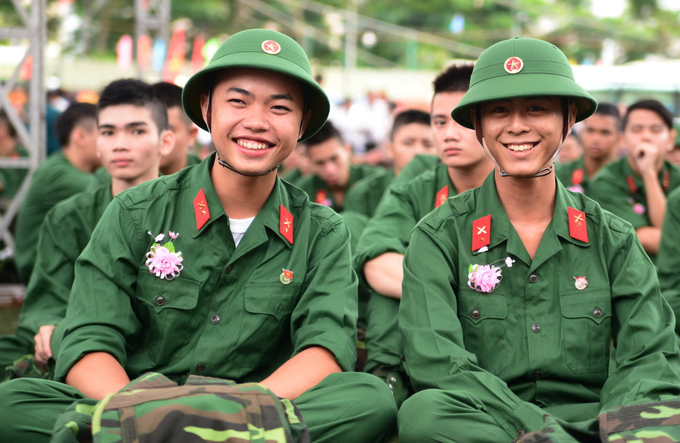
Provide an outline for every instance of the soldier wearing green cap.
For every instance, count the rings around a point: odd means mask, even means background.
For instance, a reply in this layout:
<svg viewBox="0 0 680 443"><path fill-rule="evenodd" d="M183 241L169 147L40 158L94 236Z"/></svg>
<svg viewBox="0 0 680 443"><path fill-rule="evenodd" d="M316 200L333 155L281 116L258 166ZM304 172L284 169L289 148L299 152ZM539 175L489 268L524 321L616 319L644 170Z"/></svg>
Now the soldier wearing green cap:
<svg viewBox="0 0 680 443"><path fill-rule="evenodd" d="M210 132L217 152L199 165L122 192L111 202L78 261L56 368L55 382L19 379L0 385L0 429L12 441L47 442L58 413L78 398L100 399L123 388L130 380L147 372L158 372L180 384L193 374L261 384L278 396L296 401L314 442L376 442L390 438L397 411L388 387L369 374L351 373L356 358L357 278L351 267L348 229L342 219L330 209L311 203L304 192L280 180L274 172L298 142L311 136L323 125L329 110L328 98L311 76L310 65L302 48L287 36L270 30L248 30L233 35L222 45L206 68L194 75L185 86L182 102L187 115L197 124Z"/></svg>
<svg viewBox="0 0 680 443"><path fill-rule="evenodd" d="M573 124L594 113L596 101L575 82L568 60L560 50L545 41L515 37L492 46L481 55L474 68L468 92L451 113L457 122L476 131L477 139L497 167L479 188L451 198L424 218L414 230L404 260L404 276L399 322L404 342L406 369L417 392L402 405L398 416L401 443L495 441L587 442L641 439L646 430L678 441L679 428L659 412L677 408L680 380L677 371L680 355L675 339L673 314L660 293L653 267L628 223L602 210L595 202L580 194L568 192L554 176L553 163ZM672 398L675 402L664 405L652 403Z"/></svg>

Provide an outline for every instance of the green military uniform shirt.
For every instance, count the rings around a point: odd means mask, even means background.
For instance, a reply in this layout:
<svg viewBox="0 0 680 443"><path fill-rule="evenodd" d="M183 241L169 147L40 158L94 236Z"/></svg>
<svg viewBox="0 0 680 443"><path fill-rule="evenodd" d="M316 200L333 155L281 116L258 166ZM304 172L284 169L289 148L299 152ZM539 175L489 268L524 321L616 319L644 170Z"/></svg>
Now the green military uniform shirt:
<svg viewBox="0 0 680 443"><path fill-rule="evenodd" d="M389 252L404 254L408 245L411 232L421 218L443 203L443 199L456 195L456 191L451 181L446 164L439 163L434 170L425 172L409 182L393 188L388 191L372 219L368 223L358 246L354 259L355 268L360 272L366 262L383 254Z"/></svg>
<svg viewBox="0 0 680 443"><path fill-rule="evenodd" d="M392 187L397 187L410 181L425 172L433 169L442 162L438 156L426 154L417 154L400 172L398 176L392 181Z"/></svg>
<svg viewBox="0 0 680 443"><path fill-rule="evenodd" d="M96 180L92 174L85 172L73 166L62 152L57 152L45 160L38 168L33 175L29 189L17 215L16 244L16 250L15 259L20 278L28 283L35 261L37 244L41 226L48 211L56 204L77 193L85 191L96 185Z"/></svg>
<svg viewBox="0 0 680 443"><path fill-rule="evenodd" d="M56 205L47 215L41 231L38 243L36 263L27 288L26 295L22 308L17 333L27 333L32 339L41 325L57 325L64 317L74 278L74 269L76 260L86 246L97 223L112 200L111 185L107 184L88 192L78 194Z"/></svg>
<svg viewBox="0 0 680 443"><path fill-rule="evenodd" d="M201 374L243 382L263 380L294 355L309 347L320 346L330 350L343 370L352 370L356 358L357 280L351 268L348 230L340 216L326 208L311 203L303 192L277 178L274 189L236 248L227 217L210 180L210 171L215 159L214 154L198 166L139 185L116 196L109 206L76 264L75 279L65 320L66 328L56 367L56 380L63 380L73 365L89 352L107 352L118 360L132 379L148 371L159 372L180 383L190 374ZM145 265L155 237L163 233L167 242L171 231L178 236L172 243L183 259L181 270L176 278L160 278Z"/></svg>
<svg viewBox="0 0 680 443"><path fill-rule="evenodd" d="M643 399L653 399L663 394L677 394L680 380L674 368L680 362L671 309L660 294L654 268L629 224L603 210L589 198L566 191L558 180L554 215L544 234L532 261L506 214L496 192L494 172L490 174L481 187L453 198L424 218L414 230L404 263L403 295L399 315L406 356L406 367L416 390L435 389L459 392L513 436L521 429L529 432L543 428L546 412L570 423L589 423L588 429L596 428L597 411ZM508 257L515 262L509 267L502 267L502 280L492 292L478 292L468 286L470 264L502 266ZM570 228L586 230L588 242L570 236ZM472 249L473 236L490 242L486 248ZM568 206L584 213L569 214ZM490 214L490 224L482 219ZM614 354L610 364L610 345Z"/></svg>
<svg viewBox="0 0 680 443"><path fill-rule="evenodd" d="M343 207L339 205L334 199L332 191L322 179L315 174L299 179L295 184L299 188L306 192L310 200L319 204L330 207L338 212L342 211ZM350 165L350 175L345 196L345 202L352 191L355 183L364 178L382 171L380 168L368 165L361 164L359 165Z"/></svg>
<svg viewBox="0 0 680 443"><path fill-rule="evenodd" d="M388 190L373 218L369 221L358 245L354 258L355 269L363 277L363 267L366 262L388 252L404 254L409 244L411 231L422 217L434 209L450 196L456 195L456 191L450 179L447 166L441 163L433 170L427 171L408 183ZM403 355L403 348L397 321L400 300L372 293L367 306L366 344L367 354L366 370L370 372L380 367L401 369Z"/></svg>
<svg viewBox="0 0 680 443"><path fill-rule="evenodd" d="M349 193L344 202L344 210L363 214L370 218L373 216L386 190L395 178L393 170L384 170L358 181L354 186L351 193Z"/></svg>
<svg viewBox="0 0 680 443"><path fill-rule="evenodd" d="M648 215L646 194L643 181L632 170L626 157L603 167L591 184L589 196L598 202L603 208L617 215L632 224L635 229L651 225ZM680 186L680 168L668 162L664 162L663 166L659 174L659 181L666 194ZM654 262L656 256L650 255Z"/></svg>
<svg viewBox="0 0 680 443"><path fill-rule="evenodd" d="M555 174L560 181L568 190L589 195L590 191L590 186L591 180L585 167L583 155L578 159L568 163L555 165Z"/></svg>
<svg viewBox="0 0 680 443"><path fill-rule="evenodd" d="M676 315L676 330L680 332L680 324L677 320L680 315L680 189L677 189L668 196L666 207L666 212L663 224L660 247L656 262L657 268L657 272L662 293L668 301Z"/></svg>

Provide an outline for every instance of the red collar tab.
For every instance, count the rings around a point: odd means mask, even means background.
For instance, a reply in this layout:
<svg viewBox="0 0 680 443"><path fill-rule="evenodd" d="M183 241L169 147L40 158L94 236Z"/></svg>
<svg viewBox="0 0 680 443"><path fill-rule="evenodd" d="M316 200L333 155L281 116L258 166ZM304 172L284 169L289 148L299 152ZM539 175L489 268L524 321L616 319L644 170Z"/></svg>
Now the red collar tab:
<svg viewBox="0 0 680 443"><path fill-rule="evenodd" d="M292 214L282 205L280 205L280 220L279 229L281 234L287 239L290 244L293 244L294 236L293 238L294 224L294 218Z"/></svg>
<svg viewBox="0 0 680 443"><path fill-rule="evenodd" d="M330 204L328 200L326 191L324 190L318 190L316 193L315 198L315 202L322 205L326 206L330 206Z"/></svg>
<svg viewBox="0 0 680 443"><path fill-rule="evenodd" d="M196 196L193 201L194 208L196 220L197 230L200 230L206 223L210 218L210 214L209 209L203 188L202 187Z"/></svg>
<svg viewBox="0 0 680 443"><path fill-rule="evenodd" d="M578 210L568 206L568 216L569 232L571 237L586 243L588 243L588 235L586 221L586 216L584 212Z"/></svg>
<svg viewBox="0 0 680 443"><path fill-rule="evenodd" d="M581 185L583 182L584 176L584 172L582 168L579 168L573 171L571 179L572 185Z"/></svg>
<svg viewBox="0 0 680 443"><path fill-rule="evenodd" d="M488 215L474 221L472 225L472 251L476 251L483 247L490 245L491 229L491 215Z"/></svg>
<svg viewBox="0 0 680 443"><path fill-rule="evenodd" d="M445 202L449 195L449 185L445 186L437 192L435 202L435 208L439 207L440 206Z"/></svg>
<svg viewBox="0 0 680 443"><path fill-rule="evenodd" d="M627 182L632 195L634 195L636 194L638 189L632 176L628 174L627 178Z"/></svg>

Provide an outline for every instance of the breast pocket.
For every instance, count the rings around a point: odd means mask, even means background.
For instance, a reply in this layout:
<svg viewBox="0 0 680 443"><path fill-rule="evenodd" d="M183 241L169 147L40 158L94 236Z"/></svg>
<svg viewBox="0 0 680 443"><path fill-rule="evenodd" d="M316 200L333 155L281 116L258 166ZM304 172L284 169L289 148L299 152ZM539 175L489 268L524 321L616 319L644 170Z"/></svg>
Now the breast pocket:
<svg viewBox="0 0 680 443"><path fill-rule="evenodd" d="M290 317L296 305L301 285L297 284L290 284L286 285L267 283L246 285L244 297L245 316L242 320L238 340L238 352L234 353L236 362L239 367L251 369L260 368L267 365L275 359L280 358L282 352L291 349Z"/></svg>
<svg viewBox="0 0 680 443"><path fill-rule="evenodd" d="M462 326L464 343L467 351L474 353L477 357L479 366L496 375L500 375L507 366L509 349L507 325L507 297L497 289L491 293L482 293L473 291L466 287L460 287L458 299L458 316Z"/></svg>
<svg viewBox="0 0 680 443"><path fill-rule="evenodd" d="M608 371L610 347L612 306L610 290L604 290L581 292L583 291L560 294L560 305L562 316L562 338L566 353L566 364L574 374L601 373Z"/></svg>
<svg viewBox="0 0 680 443"><path fill-rule="evenodd" d="M200 322L197 321L195 311L198 301L200 289L199 282L181 277L177 277L171 280L162 280L145 270L140 271L138 277L136 295L138 315L142 328L139 340L138 350L146 352L149 358L157 364L166 363L187 353L191 349L188 345L195 335Z"/></svg>

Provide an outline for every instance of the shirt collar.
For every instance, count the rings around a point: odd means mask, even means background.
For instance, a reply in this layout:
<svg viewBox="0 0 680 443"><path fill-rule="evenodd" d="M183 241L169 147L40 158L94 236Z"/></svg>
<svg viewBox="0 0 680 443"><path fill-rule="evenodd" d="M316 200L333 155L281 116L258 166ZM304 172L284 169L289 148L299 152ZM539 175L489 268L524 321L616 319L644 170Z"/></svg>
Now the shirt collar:
<svg viewBox="0 0 680 443"><path fill-rule="evenodd" d="M276 234L286 244L290 247L292 246L280 231L279 226L281 204L295 217L294 223L298 221L297 217L301 212L299 208L307 198L301 190L299 196L292 196L288 194L286 187L277 175L274 187L264 205L255 218L249 229L256 229L257 224L262 224ZM210 219L198 230L194 231L193 238L197 237L204 231L216 220L226 215L211 181L210 172L215 162L216 154L213 154L194 167L191 178L191 210L193 214L193 199L203 188L210 213Z"/></svg>

